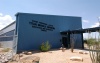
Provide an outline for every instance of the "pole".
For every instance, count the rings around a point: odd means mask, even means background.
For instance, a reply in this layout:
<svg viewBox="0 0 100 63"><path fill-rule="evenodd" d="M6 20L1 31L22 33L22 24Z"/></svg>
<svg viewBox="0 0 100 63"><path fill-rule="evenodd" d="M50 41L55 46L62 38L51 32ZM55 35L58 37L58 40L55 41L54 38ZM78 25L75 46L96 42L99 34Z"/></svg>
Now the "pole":
<svg viewBox="0 0 100 63"><path fill-rule="evenodd" d="M100 17L98 17L99 26L100 28Z"/></svg>

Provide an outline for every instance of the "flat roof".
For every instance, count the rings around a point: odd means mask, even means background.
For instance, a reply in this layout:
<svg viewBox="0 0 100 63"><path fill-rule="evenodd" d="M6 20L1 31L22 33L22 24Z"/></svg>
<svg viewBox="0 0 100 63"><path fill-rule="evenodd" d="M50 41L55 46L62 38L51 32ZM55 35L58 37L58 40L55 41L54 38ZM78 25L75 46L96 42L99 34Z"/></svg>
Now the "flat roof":
<svg viewBox="0 0 100 63"><path fill-rule="evenodd" d="M67 17L71 17L82 18L78 16L72 16L60 15L56 15L48 14L44 14L32 13L27 13L19 12L14 15L17 16L20 14L33 14L40 15L44 15L55 16L60 16Z"/></svg>

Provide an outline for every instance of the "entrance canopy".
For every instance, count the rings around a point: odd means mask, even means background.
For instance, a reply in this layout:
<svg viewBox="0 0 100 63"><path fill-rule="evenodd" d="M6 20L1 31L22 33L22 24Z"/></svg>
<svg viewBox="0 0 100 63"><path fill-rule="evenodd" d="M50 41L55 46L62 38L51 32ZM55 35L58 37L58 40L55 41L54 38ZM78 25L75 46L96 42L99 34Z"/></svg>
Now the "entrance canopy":
<svg viewBox="0 0 100 63"><path fill-rule="evenodd" d="M63 35L66 35L67 33L72 34L77 34L82 33L93 32L100 31L100 27L96 27L94 28L90 28L82 29L70 30L59 32Z"/></svg>

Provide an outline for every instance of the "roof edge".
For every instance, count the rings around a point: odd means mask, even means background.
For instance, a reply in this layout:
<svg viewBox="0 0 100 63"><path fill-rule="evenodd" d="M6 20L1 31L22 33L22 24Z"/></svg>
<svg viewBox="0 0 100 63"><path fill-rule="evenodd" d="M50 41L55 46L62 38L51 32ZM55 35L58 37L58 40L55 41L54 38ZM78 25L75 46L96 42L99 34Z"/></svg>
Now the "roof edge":
<svg viewBox="0 0 100 63"><path fill-rule="evenodd" d="M11 23L6 26L0 30L1 31L5 29L15 23L17 21L15 21Z"/></svg>
<svg viewBox="0 0 100 63"><path fill-rule="evenodd" d="M22 12L18 12L14 15L17 16L20 14L34 14L41 15L45 15L56 16L61 16L72 17L83 18L79 16L71 16L63 15L59 15L55 14L57 15L53 14L45 14L33 13L26 13Z"/></svg>

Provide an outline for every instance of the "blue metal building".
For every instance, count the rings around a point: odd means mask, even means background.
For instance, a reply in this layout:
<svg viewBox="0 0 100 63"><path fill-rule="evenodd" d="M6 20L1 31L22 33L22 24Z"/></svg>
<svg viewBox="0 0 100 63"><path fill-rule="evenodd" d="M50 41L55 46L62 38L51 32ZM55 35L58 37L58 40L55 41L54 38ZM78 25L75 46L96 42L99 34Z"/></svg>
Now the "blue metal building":
<svg viewBox="0 0 100 63"><path fill-rule="evenodd" d="M52 46L52 48L60 48L62 43L63 43L65 47L70 47L70 41L71 35L69 34L61 35L60 32L68 30L71 30L82 29L82 26L81 17L66 16L52 15L37 14L25 13L17 13L16 16L16 21L11 24L5 28L1 30L1 32L8 27L12 28L11 27L11 25L15 24L14 25L15 27L14 29L4 33L1 33L0 36L4 36L4 34L8 35L10 34L14 36L13 42L14 41L16 45L17 44L16 48L17 46L17 51L28 50L35 50L39 49L40 45L44 42L49 41L49 42ZM82 39L83 41L83 35L81 34L75 34L76 39L75 42L75 47L78 48L82 48L83 46ZM14 46L13 47L14 49Z"/></svg>

